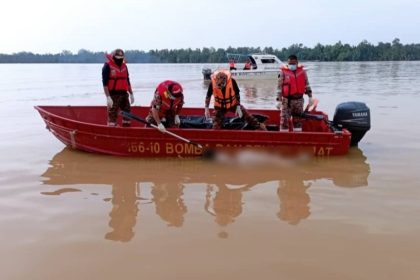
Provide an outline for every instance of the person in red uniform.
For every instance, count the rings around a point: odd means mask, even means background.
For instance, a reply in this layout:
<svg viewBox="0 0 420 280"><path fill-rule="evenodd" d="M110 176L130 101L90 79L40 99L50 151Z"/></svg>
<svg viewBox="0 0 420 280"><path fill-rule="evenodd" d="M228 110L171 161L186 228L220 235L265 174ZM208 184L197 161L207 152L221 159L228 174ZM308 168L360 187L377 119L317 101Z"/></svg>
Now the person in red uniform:
<svg viewBox="0 0 420 280"><path fill-rule="evenodd" d="M235 60L233 59L231 59L230 58L229 63L230 70L237 70L237 69L235 65Z"/></svg>
<svg viewBox="0 0 420 280"><path fill-rule="evenodd" d="M129 78L128 68L124 59L124 51L121 49L116 49L110 54L106 55L107 60L102 69L102 79L104 92L107 99L108 115L108 126L117 126L117 118L119 110L130 112L131 108L130 104L134 104L134 97ZM130 126L130 120L123 117L122 126Z"/></svg>
<svg viewBox="0 0 420 280"><path fill-rule="evenodd" d="M277 100L281 102L280 130L289 130L289 121L292 116L294 129L301 132L301 123L298 117L303 114L304 100L303 95L307 94L309 98L309 103L311 106L313 102L312 95L312 91L308 81L307 75L302 64L298 64L298 59L296 55L290 55L288 58L288 64L281 67L278 79L278 95Z"/></svg>
<svg viewBox="0 0 420 280"><path fill-rule="evenodd" d="M252 64L250 60L251 59L247 59L247 60L244 66L243 70L251 70Z"/></svg>
<svg viewBox="0 0 420 280"><path fill-rule="evenodd" d="M213 129L221 129L224 117L229 112L234 112L238 117L243 118L252 126L257 127L262 130L267 130L264 124L258 122L258 120L250 114L248 112L240 103L240 91L235 79L232 78L230 71L221 69L222 70L216 70L212 75L211 82L209 85L205 101L205 117L210 120L210 115L209 106L212 95L214 98L214 108L215 114L213 122Z"/></svg>
<svg viewBox="0 0 420 280"><path fill-rule="evenodd" d="M182 86L178 82L167 80L158 85L155 91L154 97L151 103L151 107L150 112L146 119L149 123L157 125L160 131L164 133L166 132L166 127L179 127L180 121L179 114L181 110L184 103L184 99L183 90Z"/></svg>

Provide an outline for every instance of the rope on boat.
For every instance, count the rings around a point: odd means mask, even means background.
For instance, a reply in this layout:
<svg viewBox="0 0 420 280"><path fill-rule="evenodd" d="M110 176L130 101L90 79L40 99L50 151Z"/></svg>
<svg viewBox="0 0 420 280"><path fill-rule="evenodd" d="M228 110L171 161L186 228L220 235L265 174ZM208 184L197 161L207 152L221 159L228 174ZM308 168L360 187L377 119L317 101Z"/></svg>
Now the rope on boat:
<svg viewBox="0 0 420 280"><path fill-rule="evenodd" d="M77 131L75 130L71 130L73 131L69 131L70 139L72 148L74 148L75 150L76 146L76 135Z"/></svg>

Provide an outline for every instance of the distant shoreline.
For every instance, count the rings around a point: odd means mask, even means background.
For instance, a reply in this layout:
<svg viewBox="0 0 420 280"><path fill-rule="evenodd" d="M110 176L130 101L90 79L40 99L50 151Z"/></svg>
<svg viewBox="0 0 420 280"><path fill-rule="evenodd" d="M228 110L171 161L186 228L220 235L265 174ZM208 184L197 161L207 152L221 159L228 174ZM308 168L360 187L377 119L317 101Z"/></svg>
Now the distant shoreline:
<svg viewBox="0 0 420 280"><path fill-rule="evenodd" d="M28 64L26 65L34 64L32 65L39 64L45 64L43 65L52 64L99 64L103 65L104 61L100 62L0 62L0 65L11 64ZM355 62L415 62L420 61L420 59L416 60L373 60L345 61L330 61L308 60L301 60L299 61L303 63L308 62L323 62L327 63L332 62L330 63L337 62L350 62L348 63ZM219 63L209 62L129 62L128 64L132 65L135 64L222 64L227 62L217 62Z"/></svg>
<svg viewBox="0 0 420 280"><path fill-rule="evenodd" d="M307 47L301 44L293 44L287 48L277 49L270 47L259 48L247 47L241 47L235 48L229 47L225 49L220 48L184 49L169 49L142 51L140 50L126 50L125 53L126 58L129 63L227 63L227 54L232 53L246 55L253 53L261 53L274 54L283 61L287 61L287 57L292 54L297 55L300 61L334 62L347 61L420 61L420 44L401 44L399 39L395 38L391 43L385 43L381 42L376 45L374 45L365 40L354 46L348 44L344 44L340 41L333 45L324 45L318 44L312 48ZM37 54L29 52L21 52L10 54L0 54L0 63L23 63L27 64L40 63L104 63L106 52L93 52L85 49L81 49L75 54L67 50L54 54Z"/></svg>

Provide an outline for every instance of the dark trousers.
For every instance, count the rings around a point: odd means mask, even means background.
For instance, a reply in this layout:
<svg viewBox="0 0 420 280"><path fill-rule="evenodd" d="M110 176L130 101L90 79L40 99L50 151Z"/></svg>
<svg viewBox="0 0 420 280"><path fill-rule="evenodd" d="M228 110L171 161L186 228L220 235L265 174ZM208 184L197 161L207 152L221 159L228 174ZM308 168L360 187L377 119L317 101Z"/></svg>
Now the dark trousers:
<svg viewBox="0 0 420 280"><path fill-rule="evenodd" d="M123 94L118 94L110 95L113 101L113 106L110 108L108 108L108 126L116 126L117 124L117 120L118 114L120 110L128 112L132 111L131 110L131 108L129 100L128 95L127 93ZM131 124L130 120L124 117L123 116L122 125L122 126L127 127Z"/></svg>

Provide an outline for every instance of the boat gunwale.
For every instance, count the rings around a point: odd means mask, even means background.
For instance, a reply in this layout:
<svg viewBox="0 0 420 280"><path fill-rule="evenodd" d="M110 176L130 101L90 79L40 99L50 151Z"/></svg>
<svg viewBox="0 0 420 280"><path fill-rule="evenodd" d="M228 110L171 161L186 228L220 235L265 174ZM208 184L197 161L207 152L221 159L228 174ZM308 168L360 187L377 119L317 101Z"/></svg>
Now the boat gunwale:
<svg viewBox="0 0 420 280"><path fill-rule="evenodd" d="M270 135L276 134L299 135L338 135L333 131L298 131L300 132L292 131L293 132L285 131L275 131L251 130L229 129L223 129L217 130L209 128L210 129L196 128L168 128L169 131L174 132L186 132L186 134L190 134L198 132L203 132L220 135L230 135L233 133L241 135L241 139L248 135L254 135L254 133ZM53 113L45 109L45 107L50 107L54 108L61 107L70 109L79 107L84 109L91 108L102 108L105 106L95 105L75 105L77 106L69 105L38 105L34 108L54 118L61 119L81 126L116 129L118 131L128 131L133 130L140 131L144 130L151 131L155 130L155 128L145 126L125 127L120 126L116 127L110 127L105 124L101 124L94 122L86 122ZM351 134L347 129L343 129L340 134L344 136L351 135ZM263 111L274 112L277 110L269 109L260 109ZM191 109L196 110L202 108L192 107L187 107L184 109ZM137 106L141 109L148 108L145 106ZM259 109L250 109L249 111L251 112ZM202 133L197 133L197 137ZM209 139L209 137L205 137L204 139ZM188 114L183 116L189 116ZM53 123L53 121L48 121Z"/></svg>

